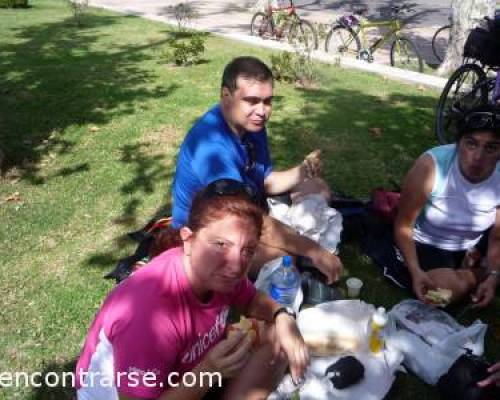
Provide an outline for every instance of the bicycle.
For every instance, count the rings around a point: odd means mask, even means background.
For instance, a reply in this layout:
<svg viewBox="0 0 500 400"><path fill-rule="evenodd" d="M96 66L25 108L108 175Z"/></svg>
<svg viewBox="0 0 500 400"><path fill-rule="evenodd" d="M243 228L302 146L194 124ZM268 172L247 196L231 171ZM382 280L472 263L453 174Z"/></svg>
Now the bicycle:
<svg viewBox="0 0 500 400"><path fill-rule="evenodd" d="M300 18L293 3L293 0L290 0L289 5L285 6L272 7L270 3L264 12L260 11L254 14L251 21L250 31L252 36L259 36L263 38L273 38L277 40L287 37L290 44L294 46L303 47L309 51L318 49L318 42L316 30L310 22Z"/></svg>
<svg viewBox="0 0 500 400"><path fill-rule="evenodd" d="M437 139L441 145L454 142L456 130L456 122L471 108L491 102L491 104L499 104L500 100L500 43L497 38L500 31L500 20L495 20L485 17L488 22L488 30L481 28L476 28L471 31L464 46L464 59L462 65L450 76L437 103L435 126Z"/></svg>
<svg viewBox="0 0 500 400"><path fill-rule="evenodd" d="M452 28L451 17L450 19L450 24L441 27L437 29L432 38L431 44L433 53L436 58L440 64L443 60L451 37L451 26Z"/></svg>
<svg viewBox="0 0 500 400"><path fill-rule="evenodd" d="M373 53L383 45L393 39L390 49L390 60L391 66L400 67L406 67L406 69L423 71L423 60L414 41L400 33L405 24L400 15L404 12L412 10L412 7L405 5L403 6L394 6L390 7L390 19L381 21L370 21L362 15L366 12L366 9L358 10L352 13L341 16L332 27L327 35L325 43L325 51L342 54L349 53L364 61L373 62ZM388 32L378 37L372 44L368 44L366 36L366 30L370 28L388 28Z"/></svg>

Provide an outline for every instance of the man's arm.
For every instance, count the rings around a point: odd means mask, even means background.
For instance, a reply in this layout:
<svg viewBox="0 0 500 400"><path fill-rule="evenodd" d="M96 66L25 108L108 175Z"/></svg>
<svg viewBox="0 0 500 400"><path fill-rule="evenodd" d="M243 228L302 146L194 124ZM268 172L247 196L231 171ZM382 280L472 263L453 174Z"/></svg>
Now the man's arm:
<svg viewBox="0 0 500 400"><path fill-rule="evenodd" d="M488 241L487 262L488 270L490 274L478 287L473 299L477 306L480 307L488 305L493 299L495 295L496 288L500 279L500 208L498 208L496 214L495 223L490 232Z"/></svg>
<svg viewBox="0 0 500 400"><path fill-rule="evenodd" d="M432 190L435 172L434 162L430 155L422 155L415 163L406 176L403 186L398 212L394 226L394 234L396 243L402 254L406 265L412 277L413 288L418 298L423 301L425 293L431 284L430 280L426 273L422 271L419 264L414 240L413 238L415 222L420 212L424 206Z"/></svg>
<svg viewBox="0 0 500 400"><path fill-rule="evenodd" d="M262 233L260 241L259 253L264 256L260 257L257 263L262 264L275 258L285 254L305 256L311 258L313 264L326 276L328 284L339 280L342 269L342 264L339 258L324 248L314 241L297 233L295 230L272 217L265 215Z"/></svg>
<svg viewBox="0 0 500 400"><path fill-rule="evenodd" d="M274 171L269 174L264 181L264 187L266 194L271 195L276 195L284 193L289 192L306 178L306 174L305 169L302 164L284 171Z"/></svg>
<svg viewBox="0 0 500 400"><path fill-rule="evenodd" d="M291 191L307 179L315 178L320 176L322 167L321 156L321 150L315 150L306 156L301 164L284 171L274 171L265 178L264 183L264 188L267 195L276 195Z"/></svg>

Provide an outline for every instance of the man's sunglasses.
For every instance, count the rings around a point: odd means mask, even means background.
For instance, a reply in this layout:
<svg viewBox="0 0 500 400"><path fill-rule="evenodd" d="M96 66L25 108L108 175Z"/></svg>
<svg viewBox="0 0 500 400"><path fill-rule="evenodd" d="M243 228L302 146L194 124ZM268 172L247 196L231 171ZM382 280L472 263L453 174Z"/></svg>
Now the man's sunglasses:
<svg viewBox="0 0 500 400"><path fill-rule="evenodd" d="M232 179L221 179L213 182L208 185L203 192L203 198L211 198L215 196L227 196L242 195L247 197L255 204L260 205L259 197L257 193L252 186Z"/></svg>
<svg viewBox="0 0 500 400"><path fill-rule="evenodd" d="M248 139L244 139L243 142L242 142L246 150L247 156L247 161L245 167L245 172L247 172L251 170L251 169L255 167L257 154L256 153L255 145L252 141Z"/></svg>
<svg viewBox="0 0 500 400"><path fill-rule="evenodd" d="M467 114L464 119L464 124L467 131L471 131L486 130L495 132L500 131L500 113L497 113L485 111L478 111Z"/></svg>

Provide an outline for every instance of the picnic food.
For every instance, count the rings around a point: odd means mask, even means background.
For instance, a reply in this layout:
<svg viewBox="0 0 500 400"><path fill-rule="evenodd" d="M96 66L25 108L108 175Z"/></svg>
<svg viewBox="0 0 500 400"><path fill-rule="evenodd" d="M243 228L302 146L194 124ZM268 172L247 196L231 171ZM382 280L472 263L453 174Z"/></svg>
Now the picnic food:
<svg viewBox="0 0 500 400"><path fill-rule="evenodd" d="M236 334L237 332L242 331L249 337L252 343L252 347L256 347L260 342L260 332L259 321L252 319L248 319L242 316L239 322L234 324L229 324L227 330L227 336L228 338L232 335Z"/></svg>
<svg viewBox="0 0 500 400"><path fill-rule="evenodd" d="M324 334L311 332L302 335L311 355L320 357L334 355L346 351L356 351L358 346L358 342L356 338L352 337L338 335L334 333Z"/></svg>
<svg viewBox="0 0 500 400"><path fill-rule="evenodd" d="M425 293L425 298L430 302L437 305L442 307L446 306L450 303L452 296L452 291L448 289L440 288L435 289L437 290L428 290L426 294Z"/></svg>

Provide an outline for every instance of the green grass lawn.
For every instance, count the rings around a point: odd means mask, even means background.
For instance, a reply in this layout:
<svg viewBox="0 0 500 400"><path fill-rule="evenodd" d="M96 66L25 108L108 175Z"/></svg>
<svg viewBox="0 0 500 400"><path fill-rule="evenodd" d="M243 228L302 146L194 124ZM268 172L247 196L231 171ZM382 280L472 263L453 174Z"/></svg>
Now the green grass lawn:
<svg viewBox="0 0 500 400"><path fill-rule="evenodd" d="M169 66L163 59L170 28L162 24L92 9L83 28L77 28L64 1L36 0L29 9L0 10L0 147L5 154L0 181L0 295L3 305L0 312L0 371L71 371L91 321L102 300L114 284L101 278L134 247L123 235L140 227L157 212L168 207L176 152L184 134L196 118L218 100L220 75L225 64L236 55L251 54L269 61L271 52L210 36L203 63L187 68ZM290 166L302 160L303 155L317 147L323 149L326 177L333 187L357 196L367 196L374 186L388 186L391 179L399 181L420 152L435 144L432 129L437 92L392 82L384 78L329 66L320 67L321 81L314 90L300 89L288 84L276 84L276 103L269 133L276 168ZM347 243L340 250L348 274L359 276L366 282L362 298L378 305L391 306L404 297L404 293L389 286L353 243ZM409 375L398 379L390 399L438 399L437 392ZM45 387L0 390L0 399L69 399L72 391ZM500 356L494 333L499 334L500 322L493 309L499 309L498 298L493 308L467 315L462 323L479 318L491 323L485 347L493 359Z"/></svg>

